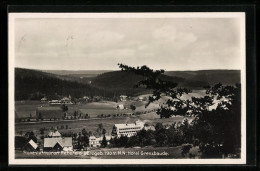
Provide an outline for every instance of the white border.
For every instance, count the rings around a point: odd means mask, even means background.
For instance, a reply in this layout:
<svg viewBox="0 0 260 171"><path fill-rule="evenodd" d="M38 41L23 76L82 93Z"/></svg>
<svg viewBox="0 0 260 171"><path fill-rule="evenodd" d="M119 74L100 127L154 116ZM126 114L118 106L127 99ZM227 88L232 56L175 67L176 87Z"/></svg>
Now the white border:
<svg viewBox="0 0 260 171"><path fill-rule="evenodd" d="M245 26L245 12L200 12L174 13L170 13L165 13L8 13L8 53L9 51L8 63L9 73L8 71L9 83L9 113L8 117L9 121L9 165L40 165L44 164L55 165L103 165L126 164L246 164L246 61ZM242 113L241 118L241 159L15 159L14 141L15 133L15 129L14 125L15 120L14 99L14 72L15 64L14 66L15 52L15 18L33 18L37 19L42 18L240 18L240 42L241 55L240 53L241 61L241 91L242 89L241 98L241 109Z"/></svg>

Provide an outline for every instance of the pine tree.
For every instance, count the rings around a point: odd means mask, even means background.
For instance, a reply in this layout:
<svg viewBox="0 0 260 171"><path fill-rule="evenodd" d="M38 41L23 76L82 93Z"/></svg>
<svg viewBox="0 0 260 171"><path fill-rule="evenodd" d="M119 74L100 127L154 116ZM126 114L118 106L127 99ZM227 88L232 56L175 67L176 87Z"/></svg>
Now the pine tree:
<svg viewBox="0 0 260 171"><path fill-rule="evenodd" d="M104 149L107 145L107 143L106 136L104 134L101 144L101 145Z"/></svg>

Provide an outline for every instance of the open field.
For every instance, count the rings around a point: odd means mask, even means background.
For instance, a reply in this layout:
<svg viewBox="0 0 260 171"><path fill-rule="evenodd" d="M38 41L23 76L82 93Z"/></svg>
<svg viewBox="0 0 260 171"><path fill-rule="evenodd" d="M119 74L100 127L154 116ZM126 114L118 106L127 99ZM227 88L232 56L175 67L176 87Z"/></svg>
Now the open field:
<svg viewBox="0 0 260 171"><path fill-rule="evenodd" d="M156 107L151 107L152 105L145 109L144 104L145 106L145 102L134 102L134 103L130 101L124 102L117 102L119 103L108 101L104 101L100 102L93 102L85 104L68 104L68 112L71 116L76 111L83 114L83 115L87 114L92 118L98 117L96 116L102 114L106 115L109 114L111 115L116 114L133 113L133 111L128 107L132 104L140 106L138 107L137 107L135 111L142 111L149 110ZM30 117L30 113L33 118L37 117L36 116L36 109L39 107L44 107L45 109L49 107L50 109L54 107L56 108L62 105L50 105L46 102L44 103L37 101L19 101L15 103L16 117L19 118L26 118ZM124 106L128 108L128 109L119 110L115 107L120 104L123 104Z"/></svg>
<svg viewBox="0 0 260 171"><path fill-rule="evenodd" d="M118 103L110 101L93 102L84 104L68 104L68 112L71 116L76 111L83 114L83 115L87 114L92 118L96 118L98 114L99 115L102 114L106 115L111 114L109 115L117 114L132 113L134 112L130 109L129 109L131 104L132 104L137 107L136 108L135 112L141 112L148 111L159 108L159 103L161 103L165 102L168 98L164 96L160 99L160 100L150 104L149 106L145 107L146 101L138 101L132 100L124 102L118 102ZM26 118L30 117L30 113L33 118L37 117L36 116L36 109L41 106L46 108L46 107L50 106L50 108L55 107L59 107L60 105L49 105L47 101L43 103L39 101L16 101L15 104L16 117L19 118ZM189 99L192 97L200 97L205 96L205 90L193 90L193 92L187 95L183 95L182 99ZM122 110L118 110L116 107L120 104L124 105L127 109ZM146 94L145 95L141 95L138 97L147 97L152 94ZM137 97L134 98L137 99Z"/></svg>
<svg viewBox="0 0 260 171"><path fill-rule="evenodd" d="M144 121L150 125L155 125L159 122L165 124L172 124L175 122L179 122L183 120L183 117L174 117L165 119L161 119L155 112L145 113L135 116L128 117L128 116L113 117L112 115L115 114L133 113L134 112L130 109L119 110L115 108L118 104L122 104L128 107L132 104L136 106L135 112L139 112L150 111L159 107L159 103L161 103L168 99L166 97L162 97L159 102L152 103L147 107L144 105L148 102L142 101L135 101L117 102L107 101L95 102L84 104L68 104L68 111L72 116L75 110L83 114L83 116L87 113L90 117L89 119L79 120L58 120L54 121L34 122L23 122L15 124L15 135L23 134L29 131L33 130L36 135L40 136L39 132L40 128L45 128L45 134L47 134L51 129L56 127L62 133L71 132L76 133L80 132L84 128L88 131L95 132L98 126L101 122L109 135L110 134L114 125L129 122L127 123L132 123L138 120ZM20 118L23 117L29 117L31 113L33 118L35 116L35 110L39 107L44 106L45 108L52 107L47 103L42 103L38 101L17 101L15 104L16 113L16 117ZM195 96L200 97L206 92L200 91L193 93L185 98L190 98L191 96ZM110 114L112 117L102 118L97 118L97 116L102 114L106 115ZM63 129L67 126L68 124L68 129ZM56 105L56 108L60 106L61 105Z"/></svg>
<svg viewBox="0 0 260 171"><path fill-rule="evenodd" d="M16 117L21 118L31 117L30 116L31 113L32 117L36 117L36 108L41 106L45 106L49 104L43 103L42 103L39 101L16 101L15 104Z"/></svg>
<svg viewBox="0 0 260 171"><path fill-rule="evenodd" d="M164 119L160 119L155 113L151 113L149 114L144 114L136 117L132 117L110 118L100 118L84 120L69 120L63 121L63 120L52 122L46 122L24 123L19 123L15 124L15 131L16 135L23 134L26 132L31 131L33 130L35 134L39 136L40 134L40 128L44 128L46 129L45 134L48 134L52 127L57 127L61 128L61 126L65 126L68 125L69 129L58 129L61 134L67 132L71 132L76 133L80 132L84 128L88 131L90 131L95 132L98 126L98 124L102 123L108 134L110 134L114 125L115 124L119 124L129 122L127 123L132 123L138 120L139 119L143 121L148 123L150 125L154 125L159 122L165 124L171 124L175 122L183 121L183 117L175 117Z"/></svg>
<svg viewBox="0 0 260 171"><path fill-rule="evenodd" d="M46 154L27 154L20 151L16 151L15 154L15 158L19 159L23 158L40 159L64 159L68 158L73 159L105 159L152 159L161 158L176 159L183 158L181 154L181 148L180 146L178 147L153 147L131 148L106 148L94 149L89 152L90 153L84 152L77 152L71 155L69 154L60 154L56 155ZM157 155L152 155L155 154L156 151Z"/></svg>

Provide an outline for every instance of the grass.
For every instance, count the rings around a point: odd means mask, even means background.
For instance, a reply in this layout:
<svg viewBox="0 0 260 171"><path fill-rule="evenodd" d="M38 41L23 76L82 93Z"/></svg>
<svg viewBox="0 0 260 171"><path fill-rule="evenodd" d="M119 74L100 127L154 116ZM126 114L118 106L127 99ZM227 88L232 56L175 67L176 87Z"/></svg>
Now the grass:
<svg viewBox="0 0 260 171"><path fill-rule="evenodd" d="M80 132L84 128L88 131L90 131L95 132L98 126L98 124L102 123L108 134L110 134L114 125L114 124L127 123L125 122L132 123L139 119L143 121L148 123L150 125L154 125L159 122L163 123L164 124L171 124L174 122L178 122L183 120L183 117L175 117L164 119L156 118L155 119L156 115L155 113L151 113L151 114L142 115L135 117L131 117L109 118L92 119L86 120L76 120L62 121L62 120L54 122L46 122L24 123L19 123L15 124L15 131L16 135L23 134L29 131L33 130L36 135L40 137L40 128L45 128L45 136L50 131L52 127L59 127L59 129L58 129L60 133L71 132L76 133ZM62 125L63 126L66 127L64 126L68 125L69 129L60 129Z"/></svg>
<svg viewBox="0 0 260 171"><path fill-rule="evenodd" d="M96 102L84 104L74 104L68 105L69 112L72 116L75 111L80 111L84 116L87 112L91 119L83 120L60 120L53 122L45 122L25 123L21 122L15 124L15 131L16 135L20 135L33 130L36 135L40 136L39 132L40 128L45 128L45 135L50 131L52 127L58 127L58 130L62 133L71 132L76 133L80 132L84 128L88 131L95 132L98 126L101 122L109 135L110 134L114 125L128 122L128 123L132 123L139 119L151 125L155 125L159 122L165 124L173 124L171 123L182 121L184 117L175 117L164 119L160 119L159 115L154 112L143 114L137 116L131 117L114 117L112 116L108 118L97 118L97 115L102 115L100 114L108 115L128 113L132 113L133 111L129 109L121 110L117 110L116 107L119 103L129 107L132 102L136 107L135 112L141 111L150 111L159 107L158 102L150 104L146 109L145 106L146 102L136 102L131 101L123 102L117 102L104 101L102 102ZM47 103L42 103L38 101L17 101L15 105L16 113L17 113L16 117L29 117L31 112L33 118L35 116L35 112L36 108L40 106L44 106L48 108L49 104ZM69 129L61 129L62 125L65 128L67 124ZM166 100L163 96L160 102Z"/></svg>
<svg viewBox="0 0 260 171"><path fill-rule="evenodd" d="M110 114L118 114L131 113L133 112L129 107L132 102L121 102L115 103L117 102L111 102L105 101L103 102L95 102L84 104L68 104L68 111L72 116L75 111L81 112L84 116L87 113L91 117L97 117L97 115L103 114L107 115ZM38 101L19 101L15 103L15 108L17 115L18 118L26 118L30 117L30 113L34 119L36 116L36 110L37 108L43 106L47 111L48 107L50 109L60 107L60 105L50 105L46 102L42 103ZM127 109L121 110L117 110L116 108L118 104L122 104L127 107L129 108ZM143 106L143 108L141 111L145 110ZM145 109L149 111L150 108ZM143 103L141 102L136 102L139 103ZM139 109L135 110L138 111L138 110Z"/></svg>

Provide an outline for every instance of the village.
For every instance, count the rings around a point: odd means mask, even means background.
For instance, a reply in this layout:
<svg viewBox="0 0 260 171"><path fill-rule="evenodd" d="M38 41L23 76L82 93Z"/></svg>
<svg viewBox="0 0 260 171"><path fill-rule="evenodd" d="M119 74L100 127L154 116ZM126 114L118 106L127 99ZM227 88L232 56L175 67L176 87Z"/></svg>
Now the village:
<svg viewBox="0 0 260 171"><path fill-rule="evenodd" d="M33 129L30 131L18 132L15 138L15 150L28 154L37 152L37 154L43 154L67 152L73 153L79 151L90 151L99 149L119 147L127 145L127 141L131 141L132 137L136 137L141 131L150 132L156 132L159 122L156 125L147 123L144 120L140 120L139 116L143 116L149 112L155 112L156 109L148 110L145 112L135 111L136 107L131 104L130 107L130 114L122 113L117 115L109 114L103 116L101 115L96 115L97 119L99 118L105 121L110 118L111 123L116 122L110 129L106 130L102 123L96 124L96 130L92 131L87 131L88 125L84 124L84 120L91 121L90 115L86 114L85 115L75 112L72 116L68 114L68 106L76 105L71 100L71 96L65 97L59 100L51 100L49 101L45 98L41 99L41 104L46 104L48 110L44 110L45 107L37 107L35 120L37 124L46 123L53 123L51 128L40 127L39 131ZM70 124L60 126L56 124L63 120L72 120L75 121L79 120L83 121L82 127L79 132L71 131ZM118 103L114 111L123 111L128 110L125 106L129 101L134 102L125 95L121 95ZM180 127L187 120L190 125L193 119L182 118L175 126L175 128ZM135 98L135 102L141 103L145 103L145 98L143 96ZM126 121L119 123L111 118L122 118L126 118ZM168 125L161 125L161 128L168 129L172 126L167 124ZM28 124L34 120L30 120L29 122L24 122L24 124ZM138 147L137 143L130 146ZM57 103L59 104L52 104Z"/></svg>
<svg viewBox="0 0 260 171"><path fill-rule="evenodd" d="M51 131L45 136L39 139L34 135L33 131L29 132L23 137L16 136L16 149L21 151L28 152L58 152L65 151L63 152L80 151L85 151L97 148L104 148L110 145L110 140L114 138L127 137L131 137L137 134L139 131L144 130L148 131L149 130L155 130L155 127L147 125L143 122L138 120L134 123L116 124L113 127L111 135L107 134L105 129L103 128L102 124L99 124L96 134L91 133L87 133L84 128L81 133L75 135L75 134L70 137L69 135L63 135L55 128ZM21 143L23 140L24 144Z"/></svg>
<svg viewBox="0 0 260 171"><path fill-rule="evenodd" d="M40 130L41 137L36 139L37 135L33 135L35 131L27 132L27 135L22 136L21 134L16 137L16 149L21 151L28 152L33 152L40 151L47 152L68 151L89 150L93 148L97 148L109 146L111 138L119 138L122 136L130 137L136 135L141 129L150 130L148 129L154 130L154 126L149 126L137 119L134 123L128 123L114 124L112 129L112 133L106 133L106 131L101 125L100 132L102 133L95 134L91 133L87 133L83 131L79 133L61 134L57 128L63 129L69 129L69 125L58 127L57 125L56 127L52 126L49 133L47 135L43 135L45 128ZM16 119L17 122L26 122L30 123L35 121L40 122L48 121L49 122L53 121L66 120L79 120L90 119L91 115L79 113L78 111L74 111L74 113L70 115L68 112L68 106L77 105L72 100L70 94L68 97L64 97L58 100L49 100L49 102L45 96L41 100L42 105L36 108L36 114L34 118L31 115L22 119ZM130 110L125 105L129 101L129 97L125 95L121 95L119 98L119 102L115 107L116 114L100 114L92 117L102 118L117 117L134 117L135 114L141 114L141 112L135 112L136 107L132 105L128 105ZM143 102L144 98L141 96L137 98L134 100L138 102ZM91 98L86 96L82 98L87 102L91 102ZM81 144L79 140L81 136L84 138L82 145L78 145ZM98 97L93 97L92 100L97 101ZM123 111L128 111L128 113L121 112ZM82 100L78 103L82 103Z"/></svg>
<svg viewBox="0 0 260 171"><path fill-rule="evenodd" d="M115 101L111 101L111 99L105 99L101 96L97 96L91 97L86 96L77 99L73 98L69 95L68 97L63 97L59 99L53 99L48 101L46 97L43 97L38 104L34 108L32 104L29 110L21 108L25 105L21 103L20 111L19 109L15 111L16 119L16 123L23 122L42 122L47 121L70 120L81 120L93 118L119 117L125 117L137 115L144 113L154 112L157 108L153 108L149 110L136 110L136 104L140 106L141 105L146 102L146 98L141 96L136 98L129 97L125 95L121 95ZM108 110L103 106L109 106ZM100 110L104 108L104 111Z"/></svg>
<svg viewBox="0 0 260 171"><path fill-rule="evenodd" d="M137 163L143 159L242 159L246 159L246 139L245 135L246 111L244 104L246 100L245 66L244 39L244 15L227 14L218 16L217 13L196 16L162 13L149 15L143 14L111 13L107 12L103 14L89 13L82 17L66 14L66 18L51 14L47 17L29 16L25 14L21 17L15 13L10 16L10 44L14 47L9 49L8 77L10 85L8 91L8 130L9 160L13 164L23 163L23 159L53 159L50 164L61 164L58 159L94 159L90 162L85 160L75 162L81 164L103 164L100 159L136 159ZM39 160L27 160L29 164L39 164ZM78 156L78 154L90 154L90 156ZM130 164L135 164L133 160L128 160ZM157 164L163 160L153 160ZM67 164L71 164L70 160L65 160Z"/></svg>

